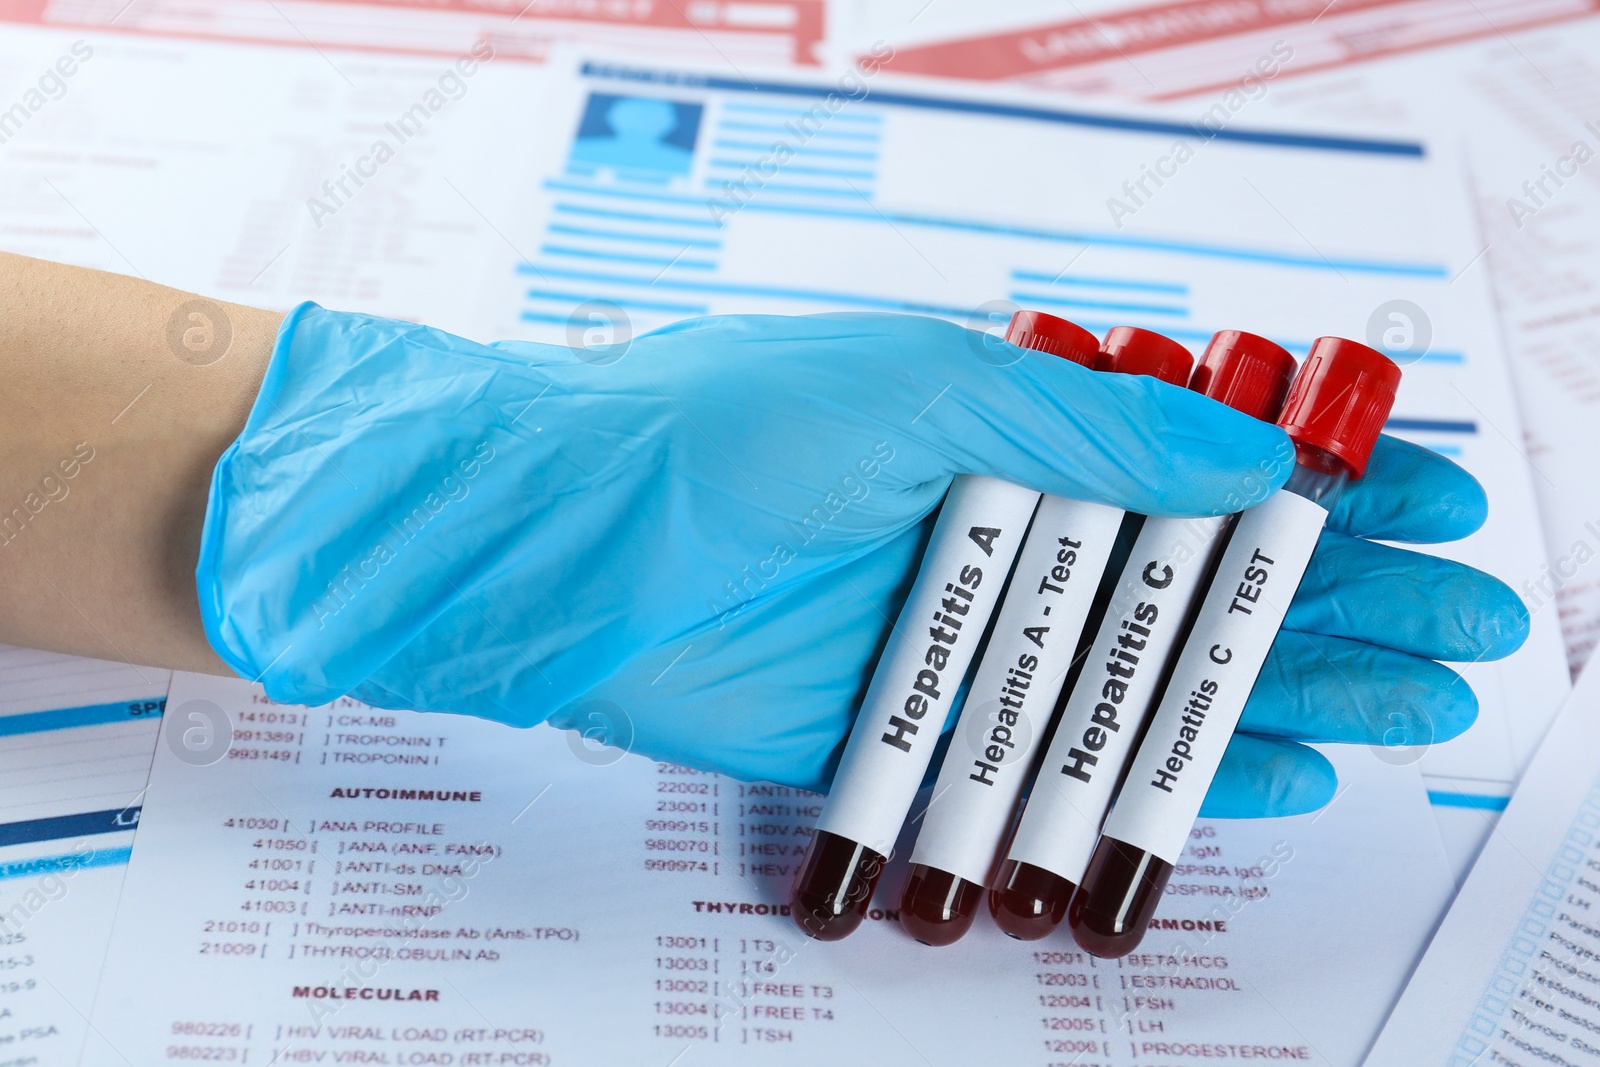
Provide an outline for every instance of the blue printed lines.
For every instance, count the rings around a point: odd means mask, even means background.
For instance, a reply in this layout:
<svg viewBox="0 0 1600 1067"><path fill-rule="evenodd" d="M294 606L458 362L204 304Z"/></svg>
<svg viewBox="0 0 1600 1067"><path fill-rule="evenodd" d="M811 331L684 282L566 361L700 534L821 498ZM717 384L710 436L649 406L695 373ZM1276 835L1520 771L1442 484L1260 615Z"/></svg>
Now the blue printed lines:
<svg viewBox="0 0 1600 1067"><path fill-rule="evenodd" d="M598 238L621 242L673 245L683 247L717 249L721 248L721 242L717 240L686 238L674 235L638 233L625 233L608 230L600 230L553 223L546 228L548 233L574 236Z"/></svg>
<svg viewBox="0 0 1600 1067"><path fill-rule="evenodd" d="M863 222L873 226L894 226L1018 238L1055 244L1102 246L1134 251L1330 272L1448 279L1452 274L1443 264L1360 258L1326 258L1244 246L1125 235L1102 231L1050 228L869 206L858 208L836 203L806 203L791 199L778 201L752 195L759 188L753 186L742 202L743 211ZM543 183L548 190L627 200L639 205L675 205L704 212L716 205L673 194L625 191L567 179L550 178Z"/></svg>
<svg viewBox="0 0 1600 1067"><path fill-rule="evenodd" d="M1189 137L1203 132L1195 123L1023 106L1015 104L879 90L870 97L876 110L894 107L963 114L993 116L1114 131ZM766 101L793 100L795 108L805 108L805 101L822 101L811 106L813 110L825 108L827 100L840 94L837 84L755 81L743 76L736 78L710 76L674 71L585 62L580 73L587 78L614 79L637 84L682 86L714 92L760 94ZM1239 142L1279 149L1299 149L1425 158L1424 145L1414 142L1361 139L1230 128L1204 131L1208 139ZM756 104L740 104L751 111L754 119ZM760 107L778 107L782 105L764 104Z"/></svg>
<svg viewBox="0 0 1600 1067"><path fill-rule="evenodd" d="M142 810L138 805L122 808L27 820L0 824L0 846L7 846L135 830Z"/></svg>
<svg viewBox="0 0 1600 1067"><path fill-rule="evenodd" d="M546 277L578 282L599 283L596 293L625 307L631 303L642 307L641 301L625 292L632 289L689 294L707 297L748 297L801 304L794 312L815 311L817 303L842 308L863 308L933 315L965 321L973 313L971 308L874 296L862 293L808 288L690 280L678 278L652 278L581 270L570 270L541 266L536 270ZM533 273L535 268L519 264L518 271L525 274Z"/></svg>
<svg viewBox="0 0 1600 1067"><path fill-rule="evenodd" d="M1480 428L1476 421L1463 419L1426 418L1394 415L1385 422L1384 430L1445 456L1458 457L1463 453L1462 439L1477 437ZM1466 806L1466 801L1441 800L1430 794L1430 802L1443 806Z"/></svg>
<svg viewBox="0 0 1600 1067"><path fill-rule="evenodd" d="M1052 275L1030 270L1012 270L1012 281L1026 284L1030 288L1013 290L1009 297L1023 306L1067 311L1090 310L1178 318L1187 318L1190 312L1185 299L1189 288L1179 283L1098 276L1068 276L1064 273Z"/></svg>
<svg viewBox="0 0 1600 1067"><path fill-rule="evenodd" d="M676 267L711 270L716 264L708 260L686 258L681 256L669 257L661 255L641 255L624 253L605 248L586 248L563 245L544 244L541 248L541 254L548 256L569 257L667 268Z"/></svg>
<svg viewBox="0 0 1600 1067"><path fill-rule="evenodd" d="M875 181L882 119L880 113L828 109L823 103L812 107L730 102L723 105L713 143L715 152L708 161L704 187L722 201L730 214L760 192L830 199L869 198Z"/></svg>
<svg viewBox="0 0 1600 1067"><path fill-rule="evenodd" d="M860 148L850 149L822 147L811 144L806 146L805 152L808 157L817 157L833 159L870 161L875 162L878 158L878 150ZM744 150L752 150L758 152L766 152L772 150L775 142L761 142L746 140L719 139L713 141L714 147L721 149Z"/></svg>
<svg viewBox="0 0 1600 1067"><path fill-rule="evenodd" d="M554 203L537 264L530 271L545 279L573 277L576 268L612 265L646 271L658 281L680 273L704 273L716 270L723 243L719 228L697 201L682 201L659 207L647 202L626 207L564 199ZM627 295L618 293L586 292L581 285L571 289L552 287L529 288L520 318L524 322L586 328L592 323L592 309L585 306L597 300L619 307L628 319L641 318L643 328L707 312L706 304L692 300L663 299L662 294ZM602 318L615 313L601 311Z"/></svg>
<svg viewBox="0 0 1600 1067"><path fill-rule="evenodd" d="M698 315L706 313L707 307L703 304L683 303L630 297L625 300L615 300L626 307L648 310L662 311L685 315ZM575 306L593 298L590 294L542 289L527 290L526 294L530 299L545 300Z"/></svg>
<svg viewBox="0 0 1600 1067"><path fill-rule="evenodd" d="M1174 282L1095 276L1067 275L1063 273L1053 275L1041 272L1026 270L1013 270L1010 275L1014 281L1040 283L1049 286L1060 286L1074 288L1099 288L1187 296L1190 288L1185 284Z"/></svg>
<svg viewBox="0 0 1600 1067"><path fill-rule="evenodd" d="M143 700L42 711L0 716L0 737L12 736L124 722L149 720L161 717L166 701L163 696Z"/></svg>
<svg viewBox="0 0 1600 1067"><path fill-rule="evenodd" d="M768 123L756 123L733 121L725 121L720 124L720 129L781 136L794 132L790 127ZM854 141L868 143L876 143L878 139L876 134L856 131L827 131L826 136L831 140Z"/></svg>
<svg viewBox="0 0 1600 1067"><path fill-rule="evenodd" d="M1401 431L1428 432L1454 434L1475 434L1479 431L1477 424L1469 420L1459 420L1391 417L1386 424L1386 429Z"/></svg>
<svg viewBox="0 0 1600 1067"><path fill-rule="evenodd" d="M568 203L556 203L553 210L559 215L569 215L652 224L660 224L691 229L719 229L719 224L707 217L691 217L604 209L591 206Z"/></svg>
<svg viewBox="0 0 1600 1067"><path fill-rule="evenodd" d="M831 178L871 180L876 177L875 170L847 169L843 167L820 167L789 163L782 166L783 173L791 175L814 176ZM749 160L718 158L710 161L710 165L713 169L724 170L740 170L751 165Z"/></svg>
<svg viewBox="0 0 1600 1067"><path fill-rule="evenodd" d="M86 853L74 853L10 862L0 863L0 879L8 879L73 872L86 869L127 864L131 856L131 848L121 848L92 850Z"/></svg>
<svg viewBox="0 0 1600 1067"><path fill-rule="evenodd" d="M1428 790L1427 795L1431 805L1443 807L1450 807L1492 811L1504 811L1509 803L1509 797L1448 791Z"/></svg>
<svg viewBox="0 0 1600 1067"><path fill-rule="evenodd" d="M629 210L561 200L554 205L553 216L546 228L546 240L540 247L541 256L562 260L602 261L663 270L713 270L717 265L715 254L723 248L716 224L702 208L693 215L673 210Z"/></svg>
<svg viewBox="0 0 1600 1067"><path fill-rule="evenodd" d="M1044 309L1060 308L1070 311L1077 309L1112 311L1161 316L1187 317L1188 309L1180 305L1155 304L1079 297L1057 296L1032 292L1014 291L1009 294L1011 299L1026 307L1038 307Z"/></svg>

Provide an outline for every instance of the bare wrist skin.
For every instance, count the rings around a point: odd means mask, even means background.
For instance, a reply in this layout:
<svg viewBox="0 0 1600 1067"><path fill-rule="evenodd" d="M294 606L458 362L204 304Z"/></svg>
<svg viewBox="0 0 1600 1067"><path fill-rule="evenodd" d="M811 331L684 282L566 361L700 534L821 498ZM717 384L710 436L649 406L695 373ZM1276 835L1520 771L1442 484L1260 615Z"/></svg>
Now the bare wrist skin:
<svg viewBox="0 0 1600 1067"><path fill-rule="evenodd" d="M197 604L194 573L213 464L242 429L262 379L283 314L209 299L134 278L0 253L0 505L0 642L166 668L232 674L206 643Z"/></svg>

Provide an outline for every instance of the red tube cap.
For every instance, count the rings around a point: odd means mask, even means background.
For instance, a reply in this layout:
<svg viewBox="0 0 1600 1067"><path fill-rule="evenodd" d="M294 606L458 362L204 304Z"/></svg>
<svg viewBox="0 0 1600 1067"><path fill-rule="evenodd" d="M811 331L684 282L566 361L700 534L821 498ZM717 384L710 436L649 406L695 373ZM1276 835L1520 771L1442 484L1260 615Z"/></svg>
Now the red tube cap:
<svg viewBox="0 0 1600 1067"><path fill-rule="evenodd" d="M1037 311L1019 310L1013 314L1006 331L1005 340L1017 346L1055 355L1086 367L1093 367L1097 359L1099 343L1092 333L1067 320Z"/></svg>
<svg viewBox="0 0 1600 1067"><path fill-rule="evenodd" d="M1310 352L1293 383L1278 423L1296 442L1321 448L1348 465L1352 478L1360 478L1391 409L1401 377L1400 368L1383 354L1358 342L1336 337L1321 337L1313 342Z"/></svg>
<svg viewBox="0 0 1600 1067"><path fill-rule="evenodd" d="M1194 362L1193 357L1186 348L1161 334L1135 327L1119 326L1109 331L1100 349L1102 356L1097 368L1112 372L1152 376L1167 383L1182 386L1188 382Z"/></svg>
<svg viewBox="0 0 1600 1067"><path fill-rule="evenodd" d="M1273 421L1281 409L1296 371L1296 362L1285 349L1271 341L1257 335L1235 330L1224 330L1216 333L1211 339L1189 384L1190 388L1252 417L1265 421Z"/></svg>

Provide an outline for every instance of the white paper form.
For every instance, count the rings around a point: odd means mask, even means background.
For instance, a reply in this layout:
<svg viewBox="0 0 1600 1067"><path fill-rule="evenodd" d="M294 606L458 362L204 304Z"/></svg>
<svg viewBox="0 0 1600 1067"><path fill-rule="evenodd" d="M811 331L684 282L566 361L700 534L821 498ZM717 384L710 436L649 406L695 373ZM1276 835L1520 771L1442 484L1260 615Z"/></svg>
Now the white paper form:
<svg viewBox="0 0 1600 1067"><path fill-rule="evenodd" d="M526 81L533 65L494 57L477 61L466 49L447 57L269 47L6 26L0 30L0 101L38 101L39 108L0 126L0 244L10 251L140 276L215 298L279 309L310 298L332 307L359 308L473 334L479 266L506 247L481 213L501 212L517 178L498 163L502 144L519 142L524 125L538 121ZM30 98L49 74L52 92ZM470 194L463 194L463 173L473 175ZM75 71L64 79L56 73L63 62Z"/></svg>
<svg viewBox="0 0 1600 1067"><path fill-rule="evenodd" d="M1574 677L1586 662L1600 633L1600 581L1593 563L1600 550L1600 482L1593 477L1593 457L1600 444L1594 413L1600 394L1596 360L1600 349L1600 263L1592 252L1600 242L1600 173L1587 165L1600 149L1600 66L1592 60L1600 43L1600 19L1593 16L1551 28L1364 66L1358 76L1327 74L1285 84L1281 100L1269 96L1268 114L1378 116L1419 123L1459 138L1468 150L1481 232L1513 368L1548 551L1548 563L1517 587L1532 610L1559 615Z"/></svg>
<svg viewBox="0 0 1600 1067"><path fill-rule="evenodd" d="M825 28L824 0L772 0L687 6L648 0L624 3L348 3L245 0L219 4L54 2L0 4L0 248L143 277L217 298L282 309L305 299L409 319L476 336L482 324L474 321L480 266L509 250L491 223L521 198L513 159L542 114L530 74L557 40L608 41L685 59L815 65Z"/></svg>
<svg viewBox="0 0 1600 1067"><path fill-rule="evenodd" d="M1260 121L1342 119L1380 128L1423 127L1466 144L1484 264L1490 266L1502 332L1512 363L1532 479L1544 530L1545 558L1511 582L1537 618L1559 618L1572 673L1586 662L1600 628L1600 587L1592 563L1600 546L1600 481L1594 477L1592 456L1600 445L1600 428L1595 421L1595 359L1600 343L1595 327L1600 279L1600 179L1573 158L1600 150L1600 138L1588 124L1600 115L1599 69L1591 58L1600 46L1600 18L1563 18L1558 25L1366 62L1347 59L1333 70L1285 79L1258 101ZM1462 870L1475 854L1505 797L1496 752L1507 750L1498 731L1477 729L1461 743L1443 746L1422 762L1450 851ZM1529 728L1510 743L1519 759L1527 759ZM1542 702L1527 719L1530 728L1541 719ZM1517 20L1498 20L1510 34Z"/></svg>
<svg viewBox="0 0 1600 1067"><path fill-rule="evenodd" d="M1471 872L1392 1015L1368 1062L1373 1067L1542 1063L1580 1067L1600 1062L1600 671L1592 667L1582 675Z"/></svg>
<svg viewBox="0 0 1600 1067"><path fill-rule="evenodd" d="M539 116L520 74L559 41L608 42L688 58L814 66L826 27L824 0L769 0L681 7L655 0L621 3L420 3L239 0L212 4L23 0L0 4L0 204L0 241L9 250L126 273L242 303L286 308L304 298L385 313L464 332L475 325L454 310L472 304L477 265L503 240L483 219L505 210L485 179L502 172L496 156ZM449 179L465 170L480 172L470 202Z"/></svg>
<svg viewBox="0 0 1600 1067"><path fill-rule="evenodd" d="M961 0L921 9L917 0L857 0L841 20L846 47L863 53L874 40L885 40L896 47L895 67L902 72L991 81L1007 81L1066 91L1152 100L1187 100L1201 92L1229 90L1278 40L1293 44L1292 73L1342 70L1371 61L1471 41L1504 39L1504 34L1581 19L1595 12L1593 0L1340 0L1184 0L1142 3L1119 0L1019 0L997 13L990 6Z"/></svg>
<svg viewBox="0 0 1600 1067"><path fill-rule="evenodd" d="M809 943L780 911L821 798L644 761L544 727L523 732L464 717L378 711L345 701L319 710L271 705L245 682L177 675L84 1062L93 1067L200 1059L241 1063L761 1063L1152 1065L1268 1057L1317 1064L1357 1064L1451 889L1415 768L1389 768L1359 752L1338 753L1350 785L1324 814L1288 820L1201 824L1142 951L1122 962L1088 960L1064 935L1033 944L1008 940L983 918L968 939L945 951L916 945L892 919L906 869L896 862L862 931L841 944Z"/></svg>
<svg viewBox="0 0 1600 1067"><path fill-rule="evenodd" d="M0 7L0 19L17 23L163 37L274 44L295 48L450 56L466 51L477 39L491 39L501 55L540 62L556 42L571 41L646 49L684 59L726 59L732 62L814 65L821 60L826 40L827 0L749 0L681 5L665 0L625 0L609 3L562 0L389 0L217 0L201 5L161 0L10 0Z"/></svg>
<svg viewBox="0 0 1600 1067"><path fill-rule="evenodd" d="M65 1067L77 1062L140 808L171 672L0 646L0 1062Z"/></svg>
<svg viewBox="0 0 1600 1067"><path fill-rule="evenodd" d="M503 309L495 333L572 344L623 338L688 314L748 311L899 310L941 315L974 325L997 325L1015 304L1056 312L1098 331L1123 322L1155 329L1198 349L1216 328L1241 328L1267 334L1299 353L1320 333L1364 338L1378 310L1408 304L1428 309L1433 333L1427 352L1409 363L1389 430L1452 454L1484 483L1493 509L1483 532L1442 550L1521 587L1541 573L1540 526L1485 270L1460 170L1447 145L1361 138L1326 143L1289 134L1252 142L1243 117L1209 141L1188 137L1193 112L1180 113L1181 130L1140 127L1169 112L1106 115L1056 97L876 76L864 79L867 95L811 129L796 120L836 85L775 77L765 81L593 64L550 91L551 115L535 156L566 164L544 178L537 217L496 223L532 258L505 266L519 287L487 289ZM1559 628L1553 612L1537 612L1528 646L1508 660L1463 668L1480 699L1480 721L1460 740L1383 756L1394 760L1423 759L1439 796L1461 829L1462 871L1567 689ZM607 145L591 126L595 112L624 96L676 109L686 146L644 182L591 163ZM1135 204L1123 187L1138 180L1152 192ZM1175 170L1159 187L1144 178L1156 166ZM1132 211L1107 213L1113 198Z"/></svg>

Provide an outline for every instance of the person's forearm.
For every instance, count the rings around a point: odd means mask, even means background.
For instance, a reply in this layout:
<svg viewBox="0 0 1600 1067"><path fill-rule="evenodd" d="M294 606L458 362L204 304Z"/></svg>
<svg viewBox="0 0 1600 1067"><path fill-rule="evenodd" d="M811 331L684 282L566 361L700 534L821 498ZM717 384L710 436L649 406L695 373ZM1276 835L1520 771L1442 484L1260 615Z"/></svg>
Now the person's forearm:
<svg viewBox="0 0 1600 1067"><path fill-rule="evenodd" d="M0 253L0 635L1 642L164 667L230 673L205 640L197 604L194 573L211 472L218 457L240 431L260 384L282 314L208 300L141 280Z"/></svg>

